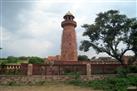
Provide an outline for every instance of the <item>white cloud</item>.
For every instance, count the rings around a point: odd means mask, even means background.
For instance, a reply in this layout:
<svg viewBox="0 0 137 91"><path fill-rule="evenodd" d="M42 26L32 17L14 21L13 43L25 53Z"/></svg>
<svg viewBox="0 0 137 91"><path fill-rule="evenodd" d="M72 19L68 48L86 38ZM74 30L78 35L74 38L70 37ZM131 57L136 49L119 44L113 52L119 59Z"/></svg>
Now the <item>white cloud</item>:
<svg viewBox="0 0 137 91"><path fill-rule="evenodd" d="M63 15L69 10L74 14L76 18L75 19L78 24L77 28L76 29L78 46L79 48L80 42L81 40L85 39L82 35L84 29L81 28L81 24L82 25L86 23L93 23L97 13L101 11L107 10L113 8L117 4L114 4L110 2L105 3L103 2L98 2L102 0L98 0L96 1L82 0L78 1L70 0L61 0L57 1L53 0L41 0L37 1L34 1L31 8L26 9L22 9L15 15L19 22L20 26L16 26L16 22L14 27L18 27L16 31L6 29L6 27L1 30L5 31L3 33L3 45L4 49L2 51L4 56L12 55L17 56L25 55L26 56L31 56L31 55L47 57L47 56L52 55L60 54L61 34L62 34L61 21L63 21ZM78 50L79 54L85 54L89 56L98 56L92 48L91 49L91 50L87 53L79 51ZM14 7L18 7L18 4L17 6Z"/></svg>
<svg viewBox="0 0 137 91"><path fill-rule="evenodd" d="M8 31L5 29L3 29L3 34L2 34L4 37L2 44L3 46L2 45L3 50L2 51L2 55L9 56L7 55L19 56L23 56L21 55L28 56L44 56L48 55L48 51L50 51L53 46L53 43L50 42L46 40L45 41L35 38L37 39L29 38L25 38L27 39L19 38L20 37L16 36L16 33L12 33ZM5 54L8 53L10 54Z"/></svg>
<svg viewBox="0 0 137 91"><path fill-rule="evenodd" d="M50 12L48 11L49 7L52 7L48 4L44 5L39 2L36 4L35 2L33 8L31 8L27 10L23 10L18 13L17 17L20 22L20 27L15 31L3 29L3 39L4 37L3 44L3 48L2 52L3 56L13 55L16 56L41 56L45 57L49 55L54 55L59 54L60 50L58 50L60 47L60 43L61 31L60 22L56 16L53 15L56 13Z"/></svg>

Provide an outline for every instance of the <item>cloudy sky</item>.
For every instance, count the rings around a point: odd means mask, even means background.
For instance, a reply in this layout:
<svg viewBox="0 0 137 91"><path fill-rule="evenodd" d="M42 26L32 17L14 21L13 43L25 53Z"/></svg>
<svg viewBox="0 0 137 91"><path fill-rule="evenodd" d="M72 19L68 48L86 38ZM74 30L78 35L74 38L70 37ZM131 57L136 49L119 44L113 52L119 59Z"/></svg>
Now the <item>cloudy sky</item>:
<svg viewBox="0 0 137 91"><path fill-rule="evenodd" d="M114 9L118 10L122 13L120 14L125 14L129 17L137 17L137 1L135 0L1 0L0 3L0 12L1 10L0 17L0 47L2 47L1 53L1 57L14 56L38 56L43 57L52 56L60 54L61 38L62 32L61 23L66 12L70 11L74 14L75 18L75 22L76 21L78 25L76 29L77 40L78 46L79 48L80 42L80 41L84 39L82 36L84 29L80 27L84 24L89 24L93 23L96 16L99 12L108 11L106 10ZM78 50L79 55L88 55L89 57L98 56L105 56L105 54L101 54L97 55L94 50L94 49L91 48L89 52L82 52Z"/></svg>

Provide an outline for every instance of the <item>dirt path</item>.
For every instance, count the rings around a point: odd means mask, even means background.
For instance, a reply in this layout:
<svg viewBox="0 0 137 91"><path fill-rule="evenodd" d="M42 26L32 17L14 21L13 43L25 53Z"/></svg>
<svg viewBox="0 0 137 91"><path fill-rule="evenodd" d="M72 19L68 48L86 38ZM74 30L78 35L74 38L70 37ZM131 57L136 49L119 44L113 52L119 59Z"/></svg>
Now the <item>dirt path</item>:
<svg viewBox="0 0 137 91"><path fill-rule="evenodd" d="M38 86L0 86L0 91L96 91L89 88L85 88L76 86L69 85L59 84L55 84L57 85L52 85Z"/></svg>

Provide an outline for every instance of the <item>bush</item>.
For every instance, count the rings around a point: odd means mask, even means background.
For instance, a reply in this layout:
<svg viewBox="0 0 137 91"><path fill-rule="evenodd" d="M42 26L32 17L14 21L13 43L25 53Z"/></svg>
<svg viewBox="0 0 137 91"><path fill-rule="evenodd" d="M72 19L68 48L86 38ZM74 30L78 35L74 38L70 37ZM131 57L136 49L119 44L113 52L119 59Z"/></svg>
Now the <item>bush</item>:
<svg viewBox="0 0 137 91"><path fill-rule="evenodd" d="M7 58L0 58L0 60L7 60Z"/></svg>
<svg viewBox="0 0 137 91"><path fill-rule="evenodd" d="M137 73L137 66L130 65L132 66L124 67L120 67L116 69L116 74L117 72L118 76L122 77L126 77L128 73Z"/></svg>
<svg viewBox="0 0 137 91"><path fill-rule="evenodd" d="M129 78L128 76L128 81L129 85L133 86L137 86L137 77L135 76L130 76Z"/></svg>
<svg viewBox="0 0 137 91"><path fill-rule="evenodd" d="M79 80L80 78L80 73L78 72L65 72L64 74L69 76L76 80Z"/></svg>
<svg viewBox="0 0 137 91"><path fill-rule="evenodd" d="M84 55L79 55L78 58L79 61L88 61L89 60L88 56Z"/></svg>
<svg viewBox="0 0 137 91"><path fill-rule="evenodd" d="M7 63L17 63L18 59L17 57L9 56L7 59Z"/></svg>
<svg viewBox="0 0 137 91"><path fill-rule="evenodd" d="M120 67L116 69L116 73L117 73L119 77L127 77L127 75L129 71L127 67Z"/></svg>
<svg viewBox="0 0 137 91"><path fill-rule="evenodd" d="M19 85L15 82L17 81L11 81L6 84L9 86L14 86Z"/></svg>
<svg viewBox="0 0 137 91"><path fill-rule="evenodd" d="M29 63L34 64L43 64L44 62L45 61L41 58L37 57L30 57L29 59Z"/></svg>
<svg viewBox="0 0 137 91"><path fill-rule="evenodd" d="M128 85L128 79L126 78L111 78L106 80L107 84L109 84L109 89L112 89L112 91L126 91L126 89Z"/></svg>
<svg viewBox="0 0 137 91"><path fill-rule="evenodd" d="M21 60L28 60L28 57L22 56L17 59Z"/></svg>
<svg viewBox="0 0 137 91"><path fill-rule="evenodd" d="M130 73L137 73L137 66L129 66L128 68Z"/></svg>
<svg viewBox="0 0 137 91"><path fill-rule="evenodd" d="M2 63L1 61L0 67L3 68L5 64L6 66L7 62L8 61L3 61Z"/></svg>
<svg viewBox="0 0 137 91"><path fill-rule="evenodd" d="M119 77L107 78L103 80L99 80L87 81L75 80L69 81L69 84L72 84L78 86L90 87L94 89L97 89L105 91L127 91L127 87L130 86L137 86L137 77L135 76L128 76L130 77L122 78L124 77Z"/></svg>
<svg viewBox="0 0 137 91"><path fill-rule="evenodd" d="M94 89L103 89L107 87L105 86L109 87L106 85L109 85L105 82L107 81L101 80L94 80L92 81L88 81L87 84L88 87L92 87Z"/></svg>

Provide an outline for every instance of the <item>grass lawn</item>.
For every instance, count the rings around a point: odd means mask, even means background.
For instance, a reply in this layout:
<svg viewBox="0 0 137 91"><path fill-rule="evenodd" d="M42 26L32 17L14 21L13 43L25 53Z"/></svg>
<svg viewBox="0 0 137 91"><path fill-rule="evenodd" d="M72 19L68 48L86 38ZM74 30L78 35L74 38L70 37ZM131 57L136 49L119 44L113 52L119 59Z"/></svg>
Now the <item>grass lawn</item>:
<svg viewBox="0 0 137 91"><path fill-rule="evenodd" d="M95 90L90 89L92 88L87 88L75 86L63 84L62 83L60 84L49 84L41 86L0 86L0 91L97 91Z"/></svg>

